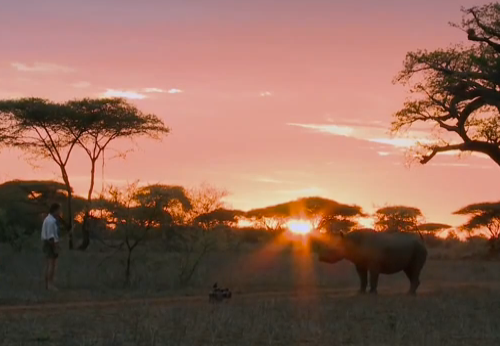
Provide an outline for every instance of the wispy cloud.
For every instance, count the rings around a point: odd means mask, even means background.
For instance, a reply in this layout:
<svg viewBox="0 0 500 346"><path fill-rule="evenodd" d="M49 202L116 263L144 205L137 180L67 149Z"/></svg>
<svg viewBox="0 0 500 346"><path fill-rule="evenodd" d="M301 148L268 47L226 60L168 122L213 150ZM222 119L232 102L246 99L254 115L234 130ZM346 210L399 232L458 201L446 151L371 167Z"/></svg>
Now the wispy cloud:
<svg viewBox="0 0 500 346"><path fill-rule="evenodd" d="M108 89L103 93L99 95L103 98L107 98L116 97L130 99L139 99L139 100L147 98L147 96L143 94L133 91L110 89Z"/></svg>
<svg viewBox="0 0 500 346"><path fill-rule="evenodd" d="M414 147L419 144L432 144L437 141L429 137L431 130L419 129L411 130L403 137L390 137L388 131L389 126L377 121L366 121L351 119L347 119L334 123L334 119L328 118L328 123L324 124L315 124L289 123L286 125L307 129L316 132L357 139L381 145L377 148L372 148L380 156L388 156L392 152L386 148L391 147L396 151L400 151ZM483 154L475 153L461 153L464 155L470 155L475 157L488 158ZM451 156L456 156L458 151L442 152L440 155Z"/></svg>
<svg viewBox="0 0 500 346"><path fill-rule="evenodd" d="M268 91L264 91L260 93L260 96L263 97L268 97L272 96L272 93Z"/></svg>
<svg viewBox="0 0 500 346"><path fill-rule="evenodd" d="M165 93L168 91L158 88L145 88L141 90L143 91L141 92L148 93Z"/></svg>
<svg viewBox="0 0 500 346"><path fill-rule="evenodd" d="M91 86L91 83L86 81L82 81L78 82L71 84L74 88L87 88Z"/></svg>
<svg viewBox="0 0 500 346"><path fill-rule="evenodd" d="M183 90L178 89L174 88L173 88L169 90L168 91L169 94L174 94L183 93Z"/></svg>
<svg viewBox="0 0 500 346"><path fill-rule="evenodd" d="M48 63L36 62L30 65L23 63L18 62L14 62L10 65L17 70L23 72L29 72L52 73L70 73L75 71L74 69L66 66Z"/></svg>
<svg viewBox="0 0 500 346"><path fill-rule="evenodd" d="M422 131L410 131L407 137L400 137L390 138L388 135L388 130L379 123L373 123L369 125L319 124L288 123L288 125L309 129L317 132L358 139L380 144L387 145L399 148L408 148L414 146L419 142L423 144L433 143L432 139L424 138L429 134Z"/></svg>
<svg viewBox="0 0 500 346"><path fill-rule="evenodd" d="M354 137L354 128L349 126L336 125L330 124L326 125L312 124L290 123L286 125L299 127L313 130L318 132L327 133L339 136L350 137Z"/></svg>
<svg viewBox="0 0 500 346"><path fill-rule="evenodd" d="M389 152L383 151L379 151L376 153L380 156L389 156L390 154Z"/></svg>
<svg viewBox="0 0 500 346"><path fill-rule="evenodd" d="M134 90L107 89L107 90L99 96L104 97L120 97L130 99L138 99L140 100L152 97L147 94L162 94L166 93L171 94L175 94L182 93L183 91L175 88L167 90L159 88L153 87L148 87L150 88L145 88Z"/></svg>

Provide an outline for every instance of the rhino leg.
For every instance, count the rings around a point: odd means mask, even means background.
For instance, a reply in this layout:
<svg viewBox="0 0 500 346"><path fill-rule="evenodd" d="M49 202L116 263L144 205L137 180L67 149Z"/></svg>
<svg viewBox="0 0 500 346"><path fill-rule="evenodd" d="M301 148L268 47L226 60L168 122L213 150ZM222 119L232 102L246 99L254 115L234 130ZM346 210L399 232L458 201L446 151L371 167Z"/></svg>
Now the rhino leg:
<svg viewBox="0 0 500 346"><path fill-rule="evenodd" d="M363 295L366 291L367 287L367 282L368 280L367 275L368 277L368 272L366 268L356 265L356 270L358 274L360 281L360 288L358 292Z"/></svg>
<svg viewBox="0 0 500 346"><path fill-rule="evenodd" d="M378 284L379 272L377 269L370 269L369 274L370 272L370 290L369 292L373 294L377 294L377 288Z"/></svg>
<svg viewBox="0 0 500 346"><path fill-rule="evenodd" d="M408 294L412 295L416 295L416 291L420 283L419 279L420 269L415 268L411 266L407 268L404 271L410 282L410 287L408 293Z"/></svg>
<svg viewBox="0 0 500 346"><path fill-rule="evenodd" d="M410 288L408 294L412 295L416 295L416 292L420 284L420 280L419 279L421 271L426 261L426 252L421 254L417 254L414 258L412 262L404 271L408 278L410 282Z"/></svg>

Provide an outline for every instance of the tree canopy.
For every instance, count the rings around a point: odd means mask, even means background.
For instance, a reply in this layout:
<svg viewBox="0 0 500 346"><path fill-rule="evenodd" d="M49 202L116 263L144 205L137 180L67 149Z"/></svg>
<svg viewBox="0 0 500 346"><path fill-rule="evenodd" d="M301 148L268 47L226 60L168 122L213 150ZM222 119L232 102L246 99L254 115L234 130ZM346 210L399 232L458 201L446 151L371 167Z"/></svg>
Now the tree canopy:
<svg viewBox="0 0 500 346"><path fill-rule="evenodd" d="M219 208L210 212L202 214L196 217L193 221L194 224L199 225L203 228L209 230L221 225L232 227L236 226L240 218L246 214L242 211L238 210L232 210L223 208Z"/></svg>
<svg viewBox="0 0 500 346"><path fill-rule="evenodd" d="M283 203L266 207L251 210L246 213L247 218L256 220L262 224L267 228L271 228L277 230L283 227L288 219L299 218L309 219L313 224L313 228L321 227L331 230L342 224L350 229L357 222L353 221L356 217L364 216L361 207L354 205L346 205L333 200L320 197L306 197Z"/></svg>
<svg viewBox="0 0 500 346"><path fill-rule="evenodd" d="M434 233L450 229L452 226L447 224L437 223L422 223L424 224L419 224L416 228L417 231L428 233Z"/></svg>
<svg viewBox="0 0 500 346"><path fill-rule="evenodd" d="M470 218L462 227L462 229L472 232L476 230L487 230L489 233L491 238L500 238L500 202L487 202L483 203L477 203L466 206L455 212L456 215L466 215Z"/></svg>
<svg viewBox="0 0 500 346"><path fill-rule="evenodd" d="M402 71L395 78L394 82L409 86L412 98L404 103L403 108L394 114L391 129L393 134L407 131L414 127L429 125L436 129L435 138L431 144L420 144L415 150L415 157L424 165L440 153L456 151L461 152L474 152L486 155L500 166L500 28L500 3L491 3L480 7L462 8L463 16L461 23L452 25L465 33L470 45L455 45L445 49L438 49L433 51L419 50L407 54Z"/></svg>
<svg viewBox="0 0 500 346"><path fill-rule="evenodd" d="M54 181L31 181L13 180L0 185L0 208L6 212L6 217L9 224L18 226L22 228L29 234L40 229L43 218L47 215L49 208L52 203L57 202L63 206L67 199L66 189L65 185ZM76 197L74 201L74 207L77 212L84 210L84 199Z"/></svg>
<svg viewBox="0 0 500 346"><path fill-rule="evenodd" d="M375 229L382 231L412 231L417 230L417 226L423 221L423 215L419 208L398 205L396 206L389 206L378 209L375 213Z"/></svg>

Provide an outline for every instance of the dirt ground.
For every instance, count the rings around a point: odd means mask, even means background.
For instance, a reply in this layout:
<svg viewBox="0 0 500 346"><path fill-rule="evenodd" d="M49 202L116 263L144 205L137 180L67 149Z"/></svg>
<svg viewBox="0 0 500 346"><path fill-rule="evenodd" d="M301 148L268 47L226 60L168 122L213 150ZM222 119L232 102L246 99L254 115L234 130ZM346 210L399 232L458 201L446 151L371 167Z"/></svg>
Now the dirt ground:
<svg viewBox="0 0 500 346"><path fill-rule="evenodd" d="M356 296L357 278L352 267L347 263L331 266L310 262L311 270L302 269L290 259L269 261L273 264L240 267L237 261L234 267L225 269L225 280L238 288L230 301L219 304L208 304L207 294L198 293L187 297L183 291L157 292L153 294L137 291L133 299L116 300L111 293L105 296L87 294L85 299L77 299L79 291L68 284L58 293L46 295L35 303L21 303L9 304L9 299L3 299L0 308L0 345L7 345L259 345L500 345L500 262L430 260L422 276L422 284L417 298L405 295L408 286L404 275L381 276L379 296ZM204 271L203 280L210 283L216 274ZM4 283L4 292L15 288L16 282ZM296 268L296 273L287 272L287 265Z"/></svg>
<svg viewBox="0 0 500 346"><path fill-rule="evenodd" d="M208 304L205 297L126 302L93 305L91 301L80 305L62 304L43 307L29 307L10 309L4 306L0 311L0 331L3 345L226 345L467 345L500 345L500 289L492 285L452 285L445 289L426 288L416 297L407 296L399 292L386 290L377 296L356 296L351 292L330 290L313 293L285 293L235 295L230 302L219 304Z"/></svg>

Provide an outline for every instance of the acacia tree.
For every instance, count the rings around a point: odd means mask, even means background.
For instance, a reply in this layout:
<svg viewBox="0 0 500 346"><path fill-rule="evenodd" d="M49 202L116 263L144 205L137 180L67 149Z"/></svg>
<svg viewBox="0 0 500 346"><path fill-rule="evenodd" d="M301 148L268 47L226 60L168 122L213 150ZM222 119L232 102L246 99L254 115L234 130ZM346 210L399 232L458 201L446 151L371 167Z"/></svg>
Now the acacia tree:
<svg viewBox="0 0 500 346"><path fill-rule="evenodd" d="M177 186L157 185L151 185L143 187L139 187L137 181L124 189L110 188L108 194L108 199L112 203L111 214L108 218L122 240L119 249L125 248L127 252L126 258L125 275L125 284L130 285L132 258L133 254L137 247L146 241L151 231L155 230L159 231L164 223L169 223L172 218L168 209L177 201L186 210L191 209L191 204L183 187Z"/></svg>
<svg viewBox="0 0 500 346"><path fill-rule="evenodd" d="M359 226L359 222L356 220L360 217L366 216L363 212L360 206L352 205L354 206L340 204L333 207L324 213L319 224L318 228L324 229L331 233L337 233L341 231L349 231L358 226Z"/></svg>
<svg viewBox="0 0 500 346"><path fill-rule="evenodd" d="M457 215L465 215L469 216L469 219L461 228L471 233L477 230L487 230L489 234L489 241L490 251L493 252L500 250L499 244L500 242L500 202L493 203L481 203L469 205L453 213Z"/></svg>
<svg viewBox="0 0 500 346"><path fill-rule="evenodd" d="M237 222L236 218L238 213L228 210L223 199L228 195L227 191L217 188L205 183L198 187L190 189L187 194L191 203L192 207L187 213L178 213L175 217L179 226L175 235L176 245L180 250L179 267L178 278L181 285L185 285L189 283L204 258L216 245L217 238L214 229L221 225L229 226Z"/></svg>
<svg viewBox="0 0 500 346"><path fill-rule="evenodd" d="M70 110L64 105L39 98L23 98L15 100L0 100L0 132L5 144L19 149L36 159L50 159L58 166L66 188L67 198L67 227L69 231L69 248L73 249L73 240L72 233L73 219L72 200L73 194L67 169L67 165L74 148L87 129L81 125L75 113Z"/></svg>
<svg viewBox="0 0 500 346"><path fill-rule="evenodd" d="M87 195L87 205L82 230L82 242L78 248L83 251L88 247L90 240L90 233L88 220L92 202L92 197L95 183L96 163L102 156L104 164L104 152L114 140L123 139L130 139L143 136L157 140L161 140L163 136L169 133L170 129L164 125L163 121L155 115L143 113L135 106L120 98L92 99L87 98L68 102L65 105L76 114L80 124L75 129L71 129L71 135L87 155L90 161L90 183ZM85 129L84 133L80 134L78 129Z"/></svg>
<svg viewBox="0 0 500 346"><path fill-rule="evenodd" d="M418 225L423 222L424 217L420 209L412 207L397 205L399 206L389 206L378 209L374 214L375 222L374 226L376 230L388 232L401 231L418 231Z"/></svg>
<svg viewBox="0 0 500 346"><path fill-rule="evenodd" d="M461 152L474 152L486 155L500 166L500 3L491 3L480 7L462 8L463 16L461 23L451 25L464 31L470 43L468 46L456 45L446 49L438 49L433 51L419 50L407 54L402 72L401 70L393 82L409 86L412 99L406 102L401 110L394 114L391 129L393 134L407 131L414 126L429 124L438 129L436 141L432 144L418 145L414 150L415 154L413 158L419 160L424 165L440 153L456 151Z"/></svg>
<svg viewBox="0 0 500 346"><path fill-rule="evenodd" d="M437 223L422 223L424 224L419 224L416 229L417 231L425 233L437 233L452 228L452 226L447 224Z"/></svg>
<svg viewBox="0 0 500 346"><path fill-rule="evenodd" d="M282 230L288 220L293 219L307 219L311 224L313 229L324 227L335 222L340 222L342 217L351 218L356 218L351 213L357 214L357 216L363 216L361 208L354 206L350 206L337 202L333 200L320 197L306 197L268 207L250 210L245 217L254 221L260 226L272 231L277 231Z"/></svg>

